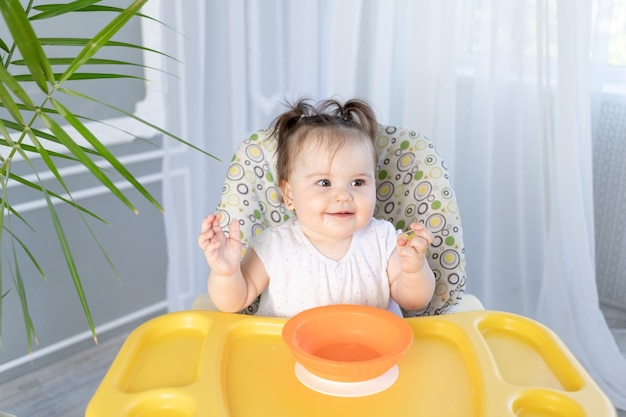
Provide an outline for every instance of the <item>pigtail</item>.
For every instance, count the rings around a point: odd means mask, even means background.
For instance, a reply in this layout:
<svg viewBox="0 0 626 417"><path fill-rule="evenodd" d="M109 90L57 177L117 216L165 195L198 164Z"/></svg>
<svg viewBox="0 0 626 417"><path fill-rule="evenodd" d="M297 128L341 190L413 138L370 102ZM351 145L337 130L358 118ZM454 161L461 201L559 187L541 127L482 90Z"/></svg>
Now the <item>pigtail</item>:
<svg viewBox="0 0 626 417"><path fill-rule="evenodd" d="M378 125L374 111L365 101L357 99L351 99L343 104L337 100L333 99L328 99L319 103L316 110L319 116L329 118L329 116L336 118L336 123L352 128L356 128L364 133L369 137L374 139ZM328 123L331 125L334 123Z"/></svg>
<svg viewBox="0 0 626 417"><path fill-rule="evenodd" d="M302 98L293 104L286 102L284 104L288 109L273 120L270 129L271 135L275 137L277 141L277 147L276 151L277 159L277 178L280 185L287 177L287 173L290 168L288 160L291 147L288 142L291 137L295 135L301 125L301 121L316 114L315 106L311 103L310 99Z"/></svg>
<svg viewBox="0 0 626 417"><path fill-rule="evenodd" d="M364 101L357 99L353 99L348 101L342 106L339 108L341 117L347 122L353 123L361 127L361 129L373 139L376 133L378 125L375 114L371 107Z"/></svg>
<svg viewBox="0 0 626 417"><path fill-rule="evenodd" d="M302 118L311 116L316 113L316 109L311 103L309 99L303 98L305 99L299 99L294 105L287 102L284 103L288 109L274 119L270 127L271 131L271 134L275 136L279 142L283 141L295 131L299 123Z"/></svg>

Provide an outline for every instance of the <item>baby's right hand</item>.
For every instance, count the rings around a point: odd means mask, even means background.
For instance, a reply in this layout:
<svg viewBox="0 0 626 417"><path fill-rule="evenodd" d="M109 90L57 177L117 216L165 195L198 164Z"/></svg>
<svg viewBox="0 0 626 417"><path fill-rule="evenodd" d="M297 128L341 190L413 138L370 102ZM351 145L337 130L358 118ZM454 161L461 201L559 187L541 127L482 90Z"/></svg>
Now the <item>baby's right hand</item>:
<svg viewBox="0 0 626 417"><path fill-rule="evenodd" d="M240 266L242 247L240 239L239 241L240 229L239 222L234 220L230 223L229 232L229 236L227 237L220 225L220 214L216 213L215 215L211 214L206 217L202 223L201 228L201 232L198 238L198 244L203 251L208 264L213 273L221 275L234 275Z"/></svg>

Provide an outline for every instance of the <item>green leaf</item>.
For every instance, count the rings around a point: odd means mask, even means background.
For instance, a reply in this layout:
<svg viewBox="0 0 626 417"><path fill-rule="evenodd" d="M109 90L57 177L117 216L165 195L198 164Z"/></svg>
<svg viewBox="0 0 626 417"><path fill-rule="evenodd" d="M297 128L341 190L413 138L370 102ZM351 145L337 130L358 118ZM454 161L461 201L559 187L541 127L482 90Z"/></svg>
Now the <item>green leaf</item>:
<svg viewBox="0 0 626 417"><path fill-rule="evenodd" d="M74 11L75 12L98 12L96 13L109 12L120 13L125 9L117 7L102 5L94 5L81 8ZM177 31L172 27L150 16L140 13L136 13L136 16L156 22L174 31L179 34L181 33ZM32 8L39 11L45 11L54 8L60 5L37 5Z"/></svg>
<svg viewBox="0 0 626 417"><path fill-rule="evenodd" d="M140 64L130 62L108 59L97 58L93 58L89 60L83 65L124 65L143 66ZM51 65L68 65L75 59L70 57L50 57L49 61ZM22 66L26 65L24 61L20 59L11 61L12 65Z"/></svg>
<svg viewBox="0 0 626 417"><path fill-rule="evenodd" d="M73 156L62 153L58 153L53 151L49 151L51 156L59 158L62 158L70 160L77 161ZM22 149L27 152L34 153L38 153L37 149L34 146L22 143L18 146ZM5 139L0 139L0 146L12 147L15 146L12 142L9 142Z"/></svg>
<svg viewBox="0 0 626 417"><path fill-rule="evenodd" d="M34 256L24 242L8 228L4 228L4 231L10 235L14 240L14 241L18 243L24 252L29 258L31 262L40 274L45 281L46 279L45 273L42 268Z"/></svg>
<svg viewBox="0 0 626 417"><path fill-rule="evenodd" d="M46 189L45 191L51 196L78 210L87 214L101 222L107 225L110 225L107 221L102 218L74 201L55 193L50 190ZM8 177L13 180L35 190L43 193L44 191L41 186L26 179L20 176L11 173Z"/></svg>
<svg viewBox="0 0 626 417"><path fill-rule="evenodd" d="M21 114L17 105L10 94L6 89L3 84L0 83L0 101L5 108L6 108L13 118L23 125L24 125L24 120Z"/></svg>
<svg viewBox="0 0 626 417"><path fill-rule="evenodd" d="M8 190L6 179L13 175L10 171L11 160L7 160L3 166L3 175L0 176L0 182L2 186L3 194L0 203L1 204L0 209L2 211L0 214L0 231L4 226L4 216L6 211L12 214L17 218L31 230L34 231L33 227L22 217L20 213L15 210L8 202L7 195L7 188ZM0 249L2 246L2 233L0 233Z"/></svg>
<svg viewBox="0 0 626 417"><path fill-rule="evenodd" d="M160 51L156 50L140 45L125 42L113 41L110 40L97 45L93 43L96 38L91 39L83 38L39 38L40 45L51 46L81 46L85 48L93 48L97 46L99 50L102 47L123 47L136 49L157 54L179 62L181 62L175 58ZM98 51L94 51L85 61L81 63L81 66L91 59L91 57Z"/></svg>
<svg viewBox="0 0 626 417"><path fill-rule="evenodd" d="M30 130L34 135L38 137L54 143L61 144L61 142L53 135L40 130L31 128ZM24 131L24 127L12 121L4 119L0 119L0 124L4 124L7 127L20 132ZM50 155L56 157L78 161L73 156L66 154L52 151L48 151ZM20 143L20 147L26 151L39 153L36 147L24 143ZM100 155L95 151L86 147L81 147L84 152L96 155ZM0 145L13 146L15 144L0 140ZM55 115L56 111L54 111Z"/></svg>
<svg viewBox="0 0 626 417"><path fill-rule="evenodd" d="M36 149L38 154L45 163L47 167L70 198L71 198L71 194L63 178L59 172L51 157L51 153L45 148L34 134L29 130L25 133L27 133L30 139L33 143ZM38 171L32 164L31 160L28 156L21 148L17 148L18 151L28 163L35 175L39 178ZM50 195L45 187L41 187L42 194Z"/></svg>
<svg viewBox="0 0 626 417"><path fill-rule="evenodd" d="M66 80L84 80L107 79L132 79L145 80L145 78L131 75L116 74L96 73L74 73ZM28 74L21 74L13 76L17 81L24 82L34 81L32 75ZM55 76L61 76L61 74L55 74Z"/></svg>
<svg viewBox="0 0 626 417"><path fill-rule="evenodd" d="M46 126L73 155L105 186L121 201L135 213L139 212L134 206L126 197L102 171L73 140L68 133L66 133L60 125L47 115L42 113L40 117Z"/></svg>
<svg viewBox="0 0 626 417"><path fill-rule="evenodd" d="M36 342L36 336L33 323L29 313L26 295L24 288L23 281L17 260L15 245L16 240L24 248L24 244L11 232L10 228L5 228L5 210L11 209L7 202L7 189L5 180L6 176L0 176L0 182L2 186L3 193L0 205L0 249L2 246L3 231L7 231L9 235L13 237L12 242L13 262L15 266L15 272L9 263L9 270L11 271L22 309L24 320L29 351L32 351L32 344L33 336ZM36 267L41 270L38 264L28 249L27 252ZM5 167L6 171L10 173L10 161ZM3 298L6 293L1 296ZM1 262L0 267L2 267Z"/></svg>
<svg viewBox="0 0 626 417"><path fill-rule="evenodd" d="M101 1L102 0L76 0L69 3L63 4L48 5L44 12L31 16L29 20L36 20L49 18L57 16L76 11L85 7L92 5Z"/></svg>
<svg viewBox="0 0 626 417"><path fill-rule="evenodd" d="M30 129L25 132L27 134L34 145L37 153L45 163L48 168L71 199L71 194L52 159L50 152L45 149ZM16 150L28 164L39 180L38 170L33 165L31 160L21 147L15 147ZM48 190L42 186L41 191L46 195L48 195Z"/></svg>
<svg viewBox="0 0 626 417"><path fill-rule="evenodd" d="M133 62L116 60L112 59L96 58L92 58L83 65L101 65L124 66L130 66L150 69L153 70L165 73L170 76L181 79L177 75L166 71L160 68L155 67ZM49 58L49 61L52 66L59 65L68 65L74 60L72 58L55 57L57 58ZM20 66L24 66L26 64L22 59L11 61L12 65Z"/></svg>
<svg viewBox="0 0 626 417"><path fill-rule="evenodd" d="M5 213L8 205L6 199L7 188L4 176L0 176L0 183L2 187L2 198L0 202L0 244L0 249L3 247L2 244L4 233L1 233L4 228ZM2 311L3 307L2 300L8 292L3 292L2 285L2 279L0 276L0 318L2 315ZM3 256L0 250L0 272L3 270ZM0 345L1 347L2 320L0 320Z"/></svg>
<svg viewBox="0 0 626 417"><path fill-rule="evenodd" d="M0 49L4 50L5 52L9 53L10 51L8 47L4 41L0 38Z"/></svg>
<svg viewBox="0 0 626 417"><path fill-rule="evenodd" d="M99 141L75 116L56 99L51 99L52 104L57 110L74 129L81 134L94 149L122 175L124 179L134 186L136 190L140 192L143 196L162 212L164 211L158 202L135 178L127 169L124 165L120 163L110 150Z"/></svg>
<svg viewBox="0 0 626 417"><path fill-rule="evenodd" d="M7 188L4 175L0 175L0 183L2 187L2 198L0 202L0 249L2 248L3 238L5 234L1 231L5 229L4 227L5 213L8 206L7 199ZM3 303L2 301L8 292L3 292L2 285L2 279L0 276L0 318L2 315ZM0 250L0 272L3 270L3 256ZM3 170L9 171L10 167L10 162L3 164ZM0 319L0 346L1 346L2 322ZM1 129L5 132L6 132L6 129ZM0 125L0 130L2 127Z"/></svg>
<svg viewBox="0 0 626 417"><path fill-rule="evenodd" d="M54 205L46 188L42 186L41 189L46 201L49 213L54 225L56 234L64 255L65 261L71 276L74 283L75 289L79 298L87 321L94 339L97 344L97 337L95 332L95 328L75 262L64 231ZM46 164L55 177L71 198L71 194L64 181L50 157L46 149L42 147L38 140L33 134L29 136L39 151L39 153ZM41 184L42 182L37 170L29 159L25 158ZM51 120L48 116L44 114L44 118Z"/></svg>
<svg viewBox="0 0 626 417"><path fill-rule="evenodd" d="M52 71L42 47L33 29L19 0L0 0L0 12L3 16L11 35L36 82L40 89L47 94L49 90L47 82L54 85L54 79L52 75Z"/></svg>
<svg viewBox="0 0 626 417"><path fill-rule="evenodd" d="M34 110L36 107L30 98L30 97L22 87L17 81L15 77L10 74L4 66L0 65L0 82L4 83L13 93L21 102L29 108Z"/></svg>
<svg viewBox="0 0 626 417"><path fill-rule="evenodd" d="M192 144L173 134L141 118L118 107L106 103L71 89L63 88L59 88L58 91L70 95L98 103L104 106L115 110L124 115L142 123L167 136L214 159L221 162L219 158Z"/></svg>
<svg viewBox="0 0 626 417"><path fill-rule="evenodd" d="M81 303L83 310L93 337L96 343L98 342L92 317L76 265L75 261L62 225L55 208L49 196L45 191L45 188L42 187L51 218L53 222L58 240L60 245L69 271L77 294Z"/></svg>
<svg viewBox="0 0 626 417"><path fill-rule="evenodd" d="M149 139L145 138L125 129L123 129L116 125L99 120L83 116L79 116L80 119L83 120L101 124L109 127L125 134L133 138L138 141L145 143L145 144L150 145L156 149L160 146ZM93 149L92 152L96 152Z"/></svg>
<svg viewBox="0 0 626 417"><path fill-rule="evenodd" d="M96 35L83 49L76 57L74 61L69 65L64 74L58 81L61 84L68 79L86 62L112 38L140 9L147 0L135 0L132 4L117 16Z"/></svg>
<svg viewBox="0 0 626 417"><path fill-rule="evenodd" d="M16 103L18 107L23 113L26 112L35 112L40 111L45 112L49 114L56 114L56 111L53 109L44 107L40 107L33 109L24 105L21 103ZM1 102L0 105L1 107ZM31 123L32 125L32 120Z"/></svg>
<svg viewBox="0 0 626 417"><path fill-rule="evenodd" d="M101 244L95 233L83 216L79 211L79 214L84 223L98 247L101 253L104 257L109 265L109 266L119 282L122 283L121 276L118 271L115 267L113 261L111 260L103 246Z"/></svg>
<svg viewBox="0 0 626 417"><path fill-rule="evenodd" d="M24 224L32 231L34 232L36 230L21 216L22 215L18 212L10 205L3 199L2 201L2 205L5 209L6 210L17 218ZM0 243L0 248L1 246L1 241Z"/></svg>
<svg viewBox="0 0 626 417"><path fill-rule="evenodd" d="M0 167L0 183L2 184L3 196L6 192L7 188L4 182L7 175L10 169L11 160L8 160L3 157L0 157L0 161L2 161L2 165ZM9 132L1 119L0 121L0 132L4 138L3 140L7 143L9 147L13 147L14 143ZM3 209L7 198L4 195L2 199ZM0 233L0 249L1 247L1 239L2 235ZM0 223L0 230L1 228L1 221ZM2 213L4 215L4 209ZM0 252L0 258L2 256Z"/></svg>
<svg viewBox="0 0 626 417"><path fill-rule="evenodd" d="M15 266L15 270L11 269L15 286L20 302L22 309L22 313L26 329L28 349L29 353L32 352L33 344L33 339L36 344L38 344L38 342L33 321L29 312L28 303L22 275L20 270L14 245L12 245L13 261L13 265Z"/></svg>

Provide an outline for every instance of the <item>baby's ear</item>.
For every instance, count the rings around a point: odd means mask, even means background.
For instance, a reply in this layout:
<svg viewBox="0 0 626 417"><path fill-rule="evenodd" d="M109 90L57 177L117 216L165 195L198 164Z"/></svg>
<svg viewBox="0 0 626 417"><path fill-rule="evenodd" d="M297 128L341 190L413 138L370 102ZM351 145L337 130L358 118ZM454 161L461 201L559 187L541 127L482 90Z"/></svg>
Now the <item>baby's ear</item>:
<svg viewBox="0 0 626 417"><path fill-rule="evenodd" d="M288 181L283 181L279 184L279 188L281 192L284 203L286 208L293 211L294 209L293 201L292 190L291 186Z"/></svg>

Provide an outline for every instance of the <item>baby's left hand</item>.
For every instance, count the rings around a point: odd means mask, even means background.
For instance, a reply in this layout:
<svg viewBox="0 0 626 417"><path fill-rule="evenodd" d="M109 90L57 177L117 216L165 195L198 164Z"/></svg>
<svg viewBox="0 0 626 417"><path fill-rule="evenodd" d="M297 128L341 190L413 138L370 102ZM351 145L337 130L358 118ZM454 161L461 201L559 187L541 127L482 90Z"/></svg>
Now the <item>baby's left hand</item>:
<svg viewBox="0 0 626 417"><path fill-rule="evenodd" d="M429 246L432 242L434 238L433 234L421 223L412 223L410 226L411 230L398 235L397 242L398 252L400 256L403 271L408 272L418 272L423 266L425 262L425 257Z"/></svg>

